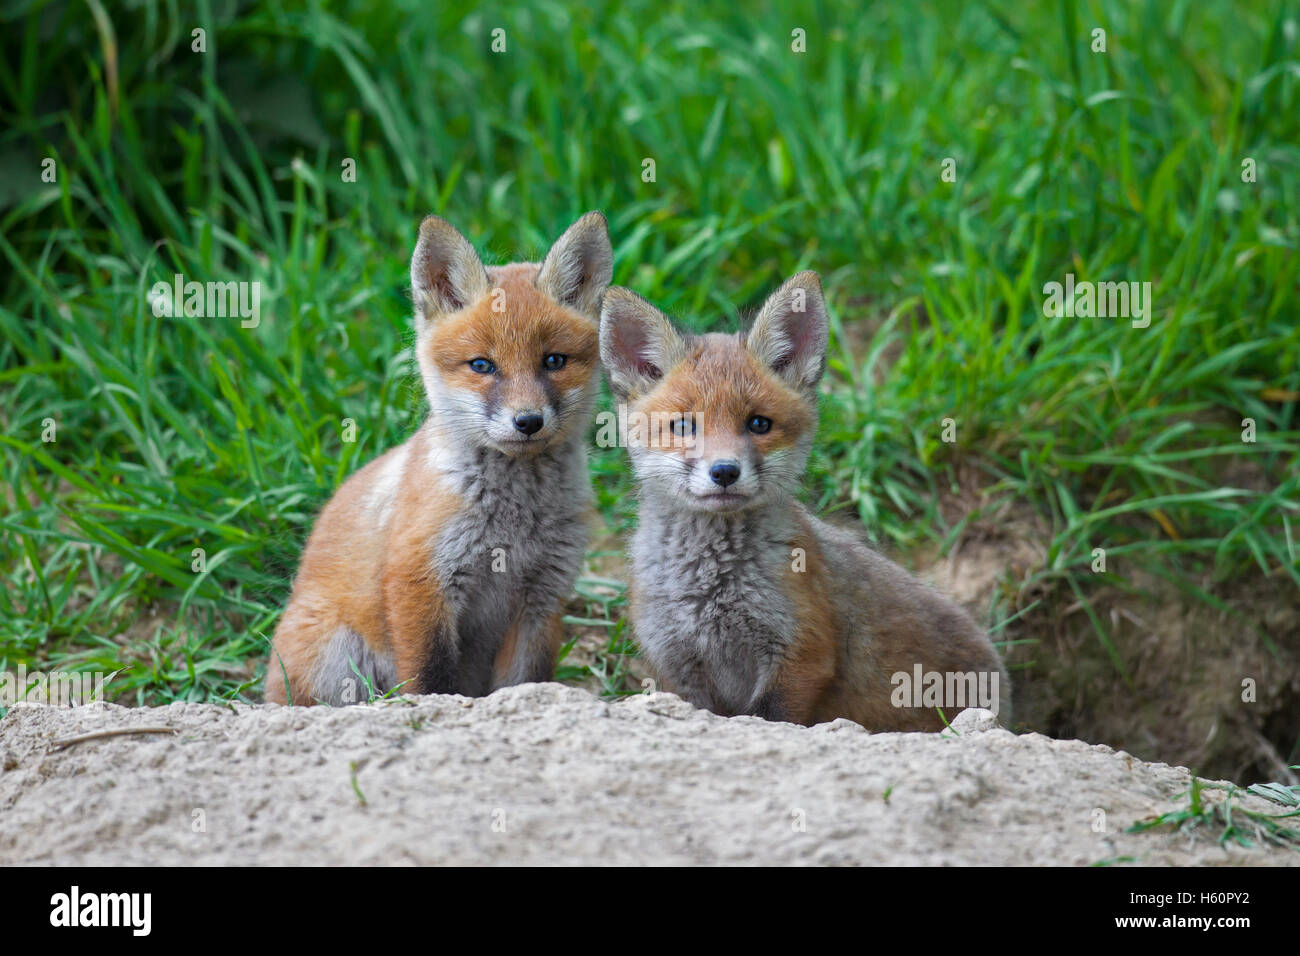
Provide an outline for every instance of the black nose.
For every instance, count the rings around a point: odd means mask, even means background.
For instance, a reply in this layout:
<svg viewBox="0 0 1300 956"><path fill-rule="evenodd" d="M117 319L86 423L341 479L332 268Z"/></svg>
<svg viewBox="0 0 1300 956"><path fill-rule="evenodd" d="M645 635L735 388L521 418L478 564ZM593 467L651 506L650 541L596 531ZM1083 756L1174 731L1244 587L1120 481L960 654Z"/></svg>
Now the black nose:
<svg viewBox="0 0 1300 956"><path fill-rule="evenodd" d="M741 471L739 466L735 461L725 460L714 463L708 472L713 482L723 487L730 486L739 478Z"/></svg>
<svg viewBox="0 0 1300 956"><path fill-rule="evenodd" d="M526 435L532 435L540 430L544 424L542 415L535 412L527 412L516 415L513 420L514 425L516 429Z"/></svg>

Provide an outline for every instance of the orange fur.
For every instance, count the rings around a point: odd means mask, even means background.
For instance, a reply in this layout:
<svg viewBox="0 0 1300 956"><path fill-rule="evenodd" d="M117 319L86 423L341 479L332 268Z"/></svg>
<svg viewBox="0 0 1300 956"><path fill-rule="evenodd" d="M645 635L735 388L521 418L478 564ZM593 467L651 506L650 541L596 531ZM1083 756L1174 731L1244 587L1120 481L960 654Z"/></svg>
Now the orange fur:
<svg viewBox="0 0 1300 956"><path fill-rule="evenodd" d="M533 284L537 271L536 265L520 263L499 268L494 276L496 292L437 324L423 347L449 388L470 391L486 397L494 379L471 371L466 363L472 358L490 355L505 374L508 383L503 399L521 405L540 402L542 396L532 373L540 360L537 343L545 341L547 350L568 354L568 364L550 378L555 387L565 392L588 381L598 360L598 328L537 290ZM493 312L495 302L504 303L505 313Z"/></svg>
<svg viewBox="0 0 1300 956"><path fill-rule="evenodd" d="M829 581L819 548L804 521L803 534L790 543L790 551L800 548L807 565L803 571L795 571L792 564L782 584L793 605L798 628L795 645L788 650L775 682L788 718L792 722L810 725L826 718L819 716L832 707L829 699L834 695L838 660L839 630L830 609Z"/></svg>
<svg viewBox="0 0 1300 956"><path fill-rule="evenodd" d="M703 430L698 437L710 440L717 449L719 440L752 441L758 453L764 456L794 444L813 424L812 414L804 400L769 373L736 336L711 336L699 342L688 357L670 370L658 386L637 409L651 415L697 415ZM745 420L758 409L773 419L772 431L762 435L748 435L744 429Z"/></svg>

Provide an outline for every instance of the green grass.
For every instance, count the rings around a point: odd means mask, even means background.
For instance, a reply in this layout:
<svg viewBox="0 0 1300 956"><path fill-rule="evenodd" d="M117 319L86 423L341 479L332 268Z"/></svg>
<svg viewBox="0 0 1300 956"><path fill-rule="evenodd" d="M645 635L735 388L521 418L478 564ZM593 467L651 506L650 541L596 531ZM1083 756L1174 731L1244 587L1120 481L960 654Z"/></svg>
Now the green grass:
<svg viewBox="0 0 1300 956"><path fill-rule="evenodd" d="M1300 209L1300 100L1293 3L793 3L760 5L606 2L455 9L419 3L201 3L179 15L173 5L33 2L6 6L0 72L0 283L0 475L5 497L0 544L0 668L123 670L111 685L125 701L257 697L267 645L315 510L356 467L412 433L423 407L411 362L406 267L419 217L437 211L471 235L490 262L537 255L581 211L605 209L616 250L616 278L698 328L727 327L785 276L806 267L823 273L833 313L832 382L808 487L814 505L855 510L873 537L900 547L950 543L978 513L947 527L936 500L973 473L992 497L1031 505L1050 523L1048 561L990 612L999 626L1041 594L1085 604L1101 651L1122 671L1125 656L1092 599L1142 566L1215 603L1209 583L1259 578L1297 594ZM1078 279L1151 281L1156 299L1152 323L1044 317L1042 287L1072 271ZM263 321L153 317L145 293L179 271L189 280L261 281ZM597 504L615 531L635 520L622 452L594 451ZM625 643L621 604L579 593L611 637L598 677L613 692ZM1093 547L1106 547L1112 572L1103 585L1089 569ZM190 29L206 23L208 53L191 53ZM1108 53L1089 51L1095 25L1108 29ZM807 54L790 52L793 28L807 31ZM507 52L489 52L493 28L506 29ZM57 160L57 183L39 180L44 157ZM1257 161L1257 182L1241 182L1242 158ZM940 179L944 157L956 159L956 183ZM357 182L342 181L343 159L356 159ZM1245 417L1256 420L1257 441L1240 440ZM956 421L956 443L941 440L943 418ZM643 159L656 159L656 182L642 181ZM356 442L342 441L344 419L357 423Z"/></svg>
<svg viewBox="0 0 1300 956"><path fill-rule="evenodd" d="M1249 792L1288 807L1300 807L1300 786L1289 786L1276 782L1254 784L1247 788ZM1293 771L1300 770L1300 766L1292 766L1288 769Z"/></svg>
<svg viewBox="0 0 1300 956"><path fill-rule="evenodd" d="M1300 851L1300 829L1288 822L1300 817L1300 810L1275 814L1256 811L1234 804L1233 799L1241 792L1237 787L1207 783L1194 776L1189 790L1177 798L1186 800L1186 806L1138 822L1126 829L1126 833L1143 833L1155 829L1166 828L1189 835L1200 833L1211 834L1219 845L1230 843L1249 849L1261 843ZM1206 802L1205 790L1221 790L1227 793L1221 801Z"/></svg>

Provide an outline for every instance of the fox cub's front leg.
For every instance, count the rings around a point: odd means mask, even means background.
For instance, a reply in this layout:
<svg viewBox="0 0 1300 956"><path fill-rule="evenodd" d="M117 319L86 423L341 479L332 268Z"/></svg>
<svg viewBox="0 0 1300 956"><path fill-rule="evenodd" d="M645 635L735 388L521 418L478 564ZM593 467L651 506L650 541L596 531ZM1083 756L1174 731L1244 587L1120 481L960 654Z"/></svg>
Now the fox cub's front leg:
<svg viewBox="0 0 1300 956"><path fill-rule="evenodd" d="M574 585L587 543L585 528L581 521L560 522L546 521L540 529L546 543L539 556L536 552L523 573L508 639L499 656L496 683L503 685L552 680L558 651L563 642L562 607Z"/></svg>
<svg viewBox="0 0 1300 956"><path fill-rule="evenodd" d="M400 531L394 535L394 551L397 556L387 562L383 584L383 598L386 611L386 625L393 653L397 684L402 693L453 693L458 690L457 681L459 654L454 632L454 617L437 578L431 571L432 560L427 548L405 538L415 538L415 532L404 534Z"/></svg>
<svg viewBox="0 0 1300 956"><path fill-rule="evenodd" d="M564 641L563 611L557 609L548 614L518 617L508 633L494 666L494 685L499 686L510 686L522 683L549 681L553 679L559 650Z"/></svg>

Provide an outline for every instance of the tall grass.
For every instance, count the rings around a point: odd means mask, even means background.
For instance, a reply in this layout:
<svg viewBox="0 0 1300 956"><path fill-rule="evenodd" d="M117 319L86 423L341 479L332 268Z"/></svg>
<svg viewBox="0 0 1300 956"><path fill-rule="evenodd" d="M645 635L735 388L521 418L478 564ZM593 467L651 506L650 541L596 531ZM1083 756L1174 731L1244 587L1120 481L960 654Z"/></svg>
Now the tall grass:
<svg viewBox="0 0 1300 956"><path fill-rule="evenodd" d="M0 468L6 499L0 543L0 664L122 671L111 686L142 702L256 694L257 671L315 510L352 470L414 429L423 401L410 367L406 265L419 217L438 211L471 235L491 261L537 255L582 210L604 208L616 248L616 277L700 329L727 326L783 277L803 267L823 272L834 314L832 377L811 484L817 506L854 508L874 537L904 546L954 538L936 504L964 472L982 475L994 501L1012 498L1041 512L1053 529L1047 562L1021 589L1046 583L1083 600L1141 565L1215 601L1195 580L1265 575L1293 593L1300 584L1295 523L1300 495L1300 327L1296 308L1300 146L1296 10L1291 3L790 3L753 6L638 2L468 7L410 4L35 2L7 7L0 70L0 254L9 267L0 314ZM146 293L178 272L190 280L260 281L263 321L253 330L232 319L154 317ZM1079 280L1151 281L1153 322L1044 317L1042 287L1070 272ZM617 449L593 458L599 505L615 530L633 521L626 470ZM1089 569L1093 547L1106 547L1115 574L1103 585ZM1097 616L1098 642L1122 669L1114 638ZM618 603L592 600L590 616L618 616ZM1096 26L1107 30L1107 53L1091 52ZM57 182L42 182L42 159L57 161ZM206 53L192 52L194 28L205 28ZM794 29L806 31L806 53L791 51ZM357 441L342 441L344 419L357 423ZM1242 442L1244 418L1255 420L1256 441Z"/></svg>

